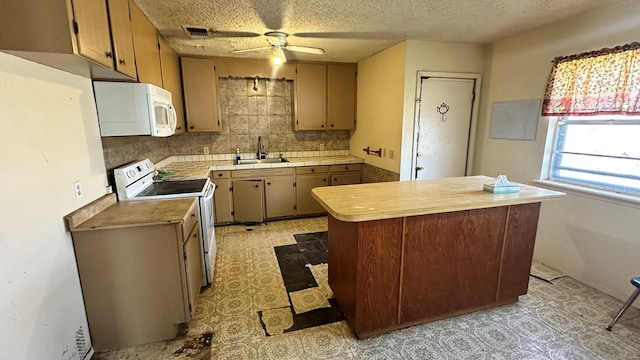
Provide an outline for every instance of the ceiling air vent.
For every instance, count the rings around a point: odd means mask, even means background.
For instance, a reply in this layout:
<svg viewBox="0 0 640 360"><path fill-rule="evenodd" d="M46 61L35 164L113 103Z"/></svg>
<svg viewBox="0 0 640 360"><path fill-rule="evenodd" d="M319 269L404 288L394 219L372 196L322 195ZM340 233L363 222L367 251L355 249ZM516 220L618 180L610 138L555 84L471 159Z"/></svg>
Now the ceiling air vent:
<svg viewBox="0 0 640 360"><path fill-rule="evenodd" d="M183 27L188 36L194 39L198 39L207 38L209 37L209 31L207 28L201 27L196 27L183 25Z"/></svg>

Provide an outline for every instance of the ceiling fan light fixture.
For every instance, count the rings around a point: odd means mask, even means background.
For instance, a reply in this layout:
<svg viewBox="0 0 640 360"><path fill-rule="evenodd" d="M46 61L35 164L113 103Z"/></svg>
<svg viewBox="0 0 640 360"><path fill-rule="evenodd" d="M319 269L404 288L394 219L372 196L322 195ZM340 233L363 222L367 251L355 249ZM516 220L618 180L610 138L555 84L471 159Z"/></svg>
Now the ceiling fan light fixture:
<svg viewBox="0 0 640 360"><path fill-rule="evenodd" d="M278 66L286 62L287 60L284 52L281 46L274 46L272 50L273 56L272 60L273 58L274 65Z"/></svg>

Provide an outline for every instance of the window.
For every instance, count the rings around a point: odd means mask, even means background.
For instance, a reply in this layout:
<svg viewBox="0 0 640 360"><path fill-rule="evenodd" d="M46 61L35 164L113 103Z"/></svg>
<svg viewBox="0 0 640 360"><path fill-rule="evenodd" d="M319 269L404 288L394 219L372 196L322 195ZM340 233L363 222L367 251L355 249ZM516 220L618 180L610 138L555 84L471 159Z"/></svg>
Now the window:
<svg viewBox="0 0 640 360"><path fill-rule="evenodd" d="M582 186L632 195L640 195L640 43L633 43L613 48L564 57L556 58L546 88L542 111L542 116L551 116L547 149L542 178Z"/></svg>
<svg viewBox="0 0 640 360"><path fill-rule="evenodd" d="M555 125L549 128L554 131L550 160L546 173L549 180L564 182L591 187L604 190L640 195L640 116L633 117L613 116L582 116L578 117L566 117L555 119Z"/></svg>

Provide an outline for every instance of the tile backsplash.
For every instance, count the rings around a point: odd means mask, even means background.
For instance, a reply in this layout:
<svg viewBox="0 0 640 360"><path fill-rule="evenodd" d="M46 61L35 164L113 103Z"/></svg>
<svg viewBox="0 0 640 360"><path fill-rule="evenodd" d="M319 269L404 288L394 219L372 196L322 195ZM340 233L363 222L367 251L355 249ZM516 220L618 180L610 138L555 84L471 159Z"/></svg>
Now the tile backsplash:
<svg viewBox="0 0 640 360"><path fill-rule="evenodd" d="M138 159L148 158L155 163L170 156L204 155L204 148L208 146L210 154L216 155L225 154L233 154L239 148L242 154L256 153L257 149L258 137L261 136L266 150L271 154L296 152L349 150L350 131L293 131L294 101L293 81L284 79L242 78L220 78L219 82L222 129L221 133L184 133L165 138L157 138L145 136L121 137L110 137L102 139L106 168L111 169Z"/></svg>

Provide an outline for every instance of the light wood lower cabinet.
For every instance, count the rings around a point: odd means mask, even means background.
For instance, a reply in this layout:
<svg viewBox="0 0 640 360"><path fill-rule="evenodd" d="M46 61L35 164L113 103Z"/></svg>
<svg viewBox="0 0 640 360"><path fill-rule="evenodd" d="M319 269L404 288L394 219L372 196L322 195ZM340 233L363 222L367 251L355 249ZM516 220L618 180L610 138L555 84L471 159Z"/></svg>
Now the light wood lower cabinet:
<svg viewBox="0 0 640 360"><path fill-rule="evenodd" d="M197 220L197 209L195 201L182 224L143 225L73 232L73 242L93 347L99 351L109 350L173 338L177 336L182 325L190 320L193 315L202 280L199 224Z"/></svg>
<svg viewBox="0 0 640 360"><path fill-rule="evenodd" d="M264 221L264 188L262 179L249 179L245 180L232 180L232 186L233 196L234 218L236 222L260 222Z"/></svg>
<svg viewBox="0 0 640 360"><path fill-rule="evenodd" d="M328 166L310 166L306 167L300 167L296 169L296 199L297 215L303 215L320 214L325 212L324 208L312 197L311 190L316 187L328 186L330 183L330 177L328 172L329 168Z"/></svg>
<svg viewBox="0 0 640 360"><path fill-rule="evenodd" d="M361 164L347 164L343 165L333 165L328 168L331 174L331 186L346 185L353 184L357 184L362 182L361 177Z"/></svg>
<svg viewBox="0 0 640 360"><path fill-rule="evenodd" d="M232 185L230 178L230 171L215 171L210 174L210 178L216 187L214 194L215 218L215 224L222 224L234 222L233 196Z"/></svg>
<svg viewBox="0 0 640 360"><path fill-rule="evenodd" d="M286 177L273 177L265 178L265 192L266 218L274 218L294 216L296 214L295 205L295 180L293 176L288 176Z"/></svg>
<svg viewBox="0 0 640 360"><path fill-rule="evenodd" d="M326 212L311 195L311 189L316 187L341 185L361 183L361 164L347 164L343 165L290 167L286 168L233 170L213 171L209 176L216 185L214 196L216 219L216 224L227 224L237 222L262 222L266 219L271 219L320 214Z"/></svg>

